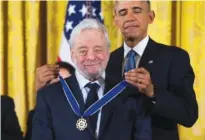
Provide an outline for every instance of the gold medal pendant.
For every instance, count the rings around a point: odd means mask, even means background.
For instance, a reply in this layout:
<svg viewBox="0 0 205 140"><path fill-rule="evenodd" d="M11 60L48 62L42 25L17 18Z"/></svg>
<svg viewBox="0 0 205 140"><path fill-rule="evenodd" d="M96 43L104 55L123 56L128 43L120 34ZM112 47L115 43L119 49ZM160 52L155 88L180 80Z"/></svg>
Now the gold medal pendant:
<svg viewBox="0 0 205 140"><path fill-rule="evenodd" d="M80 130L81 131L85 130L86 129L88 125L86 119L82 118L81 118L77 120L76 124L76 128Z"/></svg>

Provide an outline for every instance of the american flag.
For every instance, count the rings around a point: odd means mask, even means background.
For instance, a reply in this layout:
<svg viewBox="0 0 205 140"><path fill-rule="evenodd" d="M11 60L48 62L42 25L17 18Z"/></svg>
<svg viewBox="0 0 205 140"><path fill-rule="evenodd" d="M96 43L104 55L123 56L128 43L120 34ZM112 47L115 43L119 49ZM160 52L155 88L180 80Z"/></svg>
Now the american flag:
<svg viewBox="0 0 205 140"><path fill-rule="evenodd" d="M101 9L101 1L69 1L67 6L65 19L64 28L59 54L58 59L58 61L62 61L67 62L73 65L74 67L74 65L71 59L70 52L70 48L68 42L69 38L70 40L70 35L73 29L79 22L85 18L95 18L102 22L103 24L103 15Z"/></svg>

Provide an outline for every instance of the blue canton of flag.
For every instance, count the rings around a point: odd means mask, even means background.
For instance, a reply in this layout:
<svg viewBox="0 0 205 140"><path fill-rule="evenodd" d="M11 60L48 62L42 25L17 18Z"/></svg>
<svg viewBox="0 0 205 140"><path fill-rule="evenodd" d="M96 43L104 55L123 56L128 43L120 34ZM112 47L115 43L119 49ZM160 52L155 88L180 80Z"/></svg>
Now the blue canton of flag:
<svg viewBox="0 0 205 140"><path fill-rule="evenodd" d="M69 40L72 30L79 22L85 18L96 18L100 21L103 22L103 19L101 9L101 2L99 1L69 1L69 3L67 7L66 16L66 18L64 26L64 32L67 39Z"/></svg>
<svg viewBox="0 0 205 140"><path fill-rule="evenodd" d="M103 15L101 9L101 1L69 1L67 6L64 27L61 44L59 52L58 61L63 61L69 63L75 67L73 61L72 63L70 52L70 48L68 42L69 38L70 40L70 35L73 29L79 22L85 18L95 18L102 22L103 24Z"/></svg>

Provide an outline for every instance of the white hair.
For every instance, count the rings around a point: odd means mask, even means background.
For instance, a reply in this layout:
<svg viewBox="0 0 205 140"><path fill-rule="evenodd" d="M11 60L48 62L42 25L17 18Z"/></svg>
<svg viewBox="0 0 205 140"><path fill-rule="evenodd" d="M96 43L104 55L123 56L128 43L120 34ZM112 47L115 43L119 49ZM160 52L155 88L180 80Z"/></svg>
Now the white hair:
<svg viewBox="0 0 205 140"><path fill-rule="evenodd" d="M74 41L75 37L81 33L81 31L88 29L97 29L101 31L102 31L102 32L104 35L105 39L107 43L107 46L110 47L110 42L109 38L108 33L104 25L97 20L96 19L88 18L87 19L83 19L77 26L75 26L71 34L69 42L71 48L74 47Z"/></svg>

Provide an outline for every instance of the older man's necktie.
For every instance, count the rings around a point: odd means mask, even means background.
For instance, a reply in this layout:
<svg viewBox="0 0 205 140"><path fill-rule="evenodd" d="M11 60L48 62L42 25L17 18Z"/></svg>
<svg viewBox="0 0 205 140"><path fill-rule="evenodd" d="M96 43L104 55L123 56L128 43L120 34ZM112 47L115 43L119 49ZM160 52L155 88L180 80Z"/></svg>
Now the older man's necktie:
<svg viewBox="0 0 205 140"><path fill-rule="evenodd" d="M98 92L97 92L100 86L96 83L89 83L85 86L87 87L91 90L88 92L88 96L86 102L85 108L87 109L88 108L95 102L98 100ZM93 114L95 115L90 116L90 121L92 126L94 130L96 129L98 114L98 113Z"/></svg>

